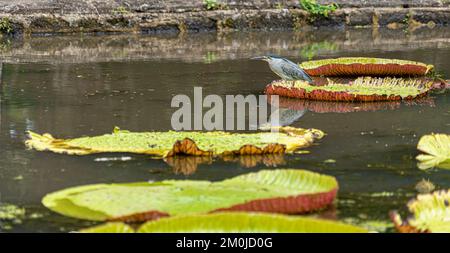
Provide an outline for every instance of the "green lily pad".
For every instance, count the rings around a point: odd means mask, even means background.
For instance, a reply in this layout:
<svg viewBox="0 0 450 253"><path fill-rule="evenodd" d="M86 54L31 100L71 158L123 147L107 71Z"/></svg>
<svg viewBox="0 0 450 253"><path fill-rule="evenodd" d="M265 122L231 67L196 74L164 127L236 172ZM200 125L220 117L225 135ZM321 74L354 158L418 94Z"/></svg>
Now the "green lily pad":
<svg viewBox="0 0 450 253"><path fill-rule="evenodd" d="M420 154L415 158L419 161L418 166L421 169L427 169L435 167L446 169L450 169L450 135L446 134L432 134L421 137L418 144L417 149L427 154Z"/></svg>
<svg viewBox="0 0 450 253"><path fill-rule="evenodd" d="M143 221L166 216L207 213L226 210L235 211L247 211L285 213L301 213L310 212L325 208L332 203L337 193L338 183L334 177L302 170L285 169L287 170L263 170L256 173L249 173L219 182L184 180L167 180L153 183L149 182L118 184L97 184L70 188L46 195L43 199L43 204L48 208L63 215L83 219L105 221L103 220Z"/></svg>
<svg viewBox="0 0 450 253"><path fill-rule="evenodd" d="M402 220L400 215L396 212L391 212L391 218L399 232L419 232L450 233L450 208L449 204L450 200L450 190L443 191L437 191L433 193L417 195L417 198L408 203L408 208L412 215L413 216L405 220Z"/></svg>
<svg viewBox="0 0 450 253"><path fill-rule="evenodd" d="M332 221L304 217L257 213L223 212L205 215L177 216L179 217L164 218L154 221L147 222L138 228L136 232L141 233L203 233L207 232L218 233L301 233L364 233L368 231L363 228ZM122 223L108 223L95 227L82 230L80 232L93 233L116 233L123 230L127 232L133 228Z"/></svg>
<svg viewBox="0 0 450 253"><path fill-rule="evenodd" d="M424 63L412 61L396 59L373 58L357 57L340 57L342 58L324 59L304 62L300 65L310 76L402 76L422 76L428 74L433 69L433 65L428 65Z"/></svg>
<svg viewBox="0 0 450 253"><path fill-rule="evenodd" d="M48 134L40 135L29 131L30 139L26 141L27 147L42 151L47 150L58 153L63 153L75 155L84 155L98 153L113 152L147 154L159 157L167 157L174 156L178 154L204 156L251 155L291 153L300 148L310 146L314 141L323 137L325 133L316 129L304 129L289 127L280 127L278 132L236 133L232 133L219 131L205 132L179 132L175 131L161 132L132 132L116 129L112 134L90 137L84 137L72 139L57 139Z"/></svg>

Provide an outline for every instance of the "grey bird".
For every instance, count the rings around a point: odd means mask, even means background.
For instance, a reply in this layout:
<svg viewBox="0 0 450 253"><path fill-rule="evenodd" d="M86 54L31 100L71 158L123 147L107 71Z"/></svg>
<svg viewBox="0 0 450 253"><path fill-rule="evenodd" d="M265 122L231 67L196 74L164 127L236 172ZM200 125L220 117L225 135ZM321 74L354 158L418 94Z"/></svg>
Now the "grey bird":
<svg viewBox="0 0 450 253"><path fill-rule="evenodd" d="M257 60L262 60L267 61L271 70L280 77L284 80L292 81L299 80L303 80L308 82L312 84L313 82L312 78L301 68L295 63L287 59L277 56L272 55L263 56L254 57L250 59ZM291 83L294 84L294 82Z"/></svg>

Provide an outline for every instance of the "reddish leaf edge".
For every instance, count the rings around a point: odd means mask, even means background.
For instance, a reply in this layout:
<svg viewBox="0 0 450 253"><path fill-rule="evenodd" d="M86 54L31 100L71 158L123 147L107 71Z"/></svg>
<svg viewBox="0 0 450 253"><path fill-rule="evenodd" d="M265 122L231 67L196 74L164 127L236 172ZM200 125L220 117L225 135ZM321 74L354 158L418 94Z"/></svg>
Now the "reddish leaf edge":
<svg viewBox="0 0 450 253"><path fill-rule="evenodd" d="M412 64L397 64L393 63L379 64L368 64L357 63L347 64L332 63L330 64L326 64L315 68L305 69L306 72L311 76L359 76L363 75L370 76L422 76L427 75L430 69L425 66Z"/></svg>
<svg viewBox="0 0 450 253"><path fill-rule="evenodd" d="M229 211L263 212L264 213L295 214L303 214L321 210L326 208L332 205L337 195L338 187L337 187L332 190L327 192L314 193L310 194L302 194L293 196L259 199L246 202L223 208L216 209L209 212L210 213ZM171 216L167 213L154 210L149 210L149 211L111 218L106 221L121 221L127 223L139 223Z"/></svg>

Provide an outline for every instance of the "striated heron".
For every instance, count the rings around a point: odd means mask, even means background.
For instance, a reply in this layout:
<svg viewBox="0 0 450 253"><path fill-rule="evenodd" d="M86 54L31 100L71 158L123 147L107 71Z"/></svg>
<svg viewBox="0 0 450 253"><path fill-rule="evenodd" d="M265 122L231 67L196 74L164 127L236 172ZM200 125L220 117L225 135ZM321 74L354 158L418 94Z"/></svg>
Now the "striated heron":
<svg viewBox="0 0 450 253"><path fill-rule="evenodd" d="M264 56L254 57L250 59L257 60L263 60L268 62L270 69L284 80L293 81L298 80L303 80L308 82L312 84L313 82L312 78L301 68L295 63L287 59L277 56L271 55ZM295 83L292 81L292 85Z"/></svg>

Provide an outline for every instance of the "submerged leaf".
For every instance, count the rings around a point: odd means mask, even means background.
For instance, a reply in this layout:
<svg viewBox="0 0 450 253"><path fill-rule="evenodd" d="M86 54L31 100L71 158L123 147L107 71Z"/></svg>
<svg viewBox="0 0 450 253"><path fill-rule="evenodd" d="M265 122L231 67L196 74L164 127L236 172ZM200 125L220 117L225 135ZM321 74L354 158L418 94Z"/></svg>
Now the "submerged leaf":
<svg viewBox="0 0 450 253"><path fill-rule="evenodd" d="M232 213L224 212L214 214L182 216L161 219L147 222L136 230L140 233L203 233L207 232L220 233L316 233L364 233L368 231L365 229L351 225L332 221L303 217L271 214L255 213L248 213L234 212ZM128 226L120 223L107 223L107 224L83 230L80 232L97 233L114 233Z"/></svg>
<svg viewBox="0 0 450 253"><path fill-rule="evenodd" d="M432 134L421 137L417 146L417 149L427 154L420 154L415 158L419 161L418 166L421 169L427 169L437 167L446 169L450 169L450 135L444 134Z"/></svg>
<svg viewBox="0 0 450 253"><path fill-rule="evenodd" d="M412 78L392 78L388 77L384 78L360 77L353 81L346 83L335 82L330 79L327 84L322 86L312 85L305 81L286 81L282 80L274 81L266 87L266 93L270 95L277 95L289 97L314 100L333 101L347 101L351 102L358 101L364 102L379 101L395 101L405 99L412 99L426 96L432 86L433 82L426 79Z"/></svg>
<svg viewBox="0 0 450 253"><path fill-rule="evenodd" d="M322 131L315 129L304 129L289 127L280 127L278 132L240 133L231 133L219 131L209 132L177 132L173 131L163 132L132 132L115 129L113 133L100 136L69 139L57 139L48 134L40 135L29 131L30 139L26 141L27 147L42 151L47 150L59 153L64 153L76 155L83 155L96 153L113 152L123 152L143 154L147 154L159 157L170 157L178 154L204 156L251 155L292 153L297 149L309 146L316 140L321 138L325 135Z"/></svg>
<svg viewBox="0 0 450 253"><path fill-rule="evenodd" d="M101 184L75 187L49 194L43 198L43 204L48 208L61 214L81 219L102 220L141 221L166 216L205 213L228 210L235 211L253 211L287 213L300 213L309 212L321 209L331 204L336 196L338 185L334 177L319 174L303 170L264 170L256 173L246 174L218 182L182 180L167 180L153 183Z"/></svg>
<svg viewBox="0 0 450 253"><path fill-rule="evenodd" d="M429 65L419 62L405 60L376 58L352 57L341 57L343 58L326 59L303 62L300 66L311 76L422 76L428 74L433 69L433 65Z"/></svg>
<svg viewBox="0 0 450 253"><path fill-rule="evenodd" d="M450 233L450 208L449 204L450 200L450 189L445 191L439 191L429 194L423 194L416 196L418 197L408 203L408 210L412 213L413 217L403 221L398 213L394 212L391 213L391 217L398 231L403 232L434 232L436 233L441 232Z"/></svg>

